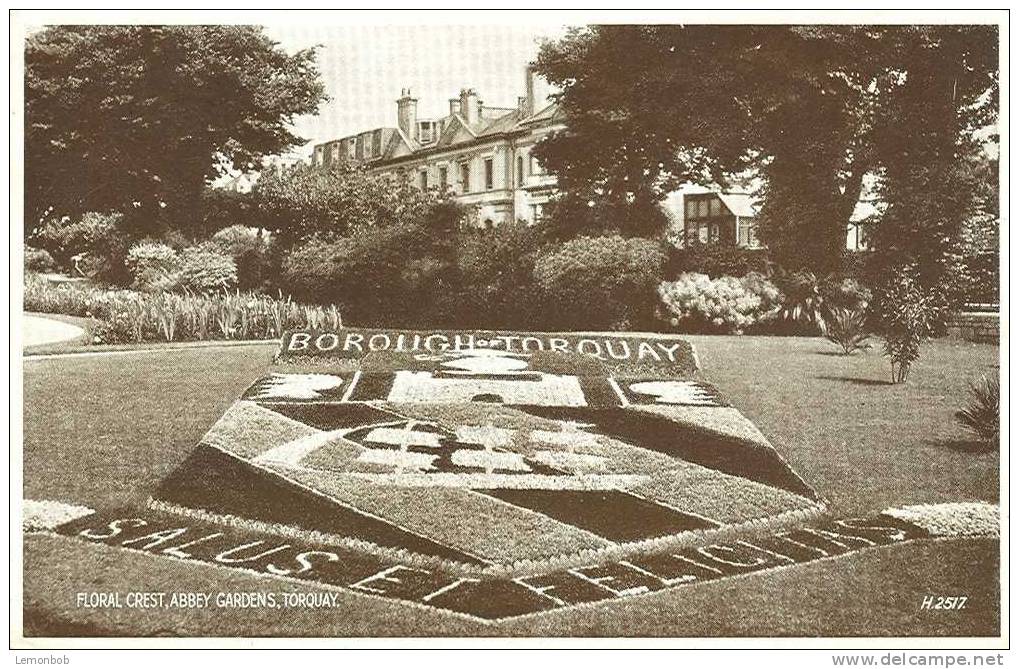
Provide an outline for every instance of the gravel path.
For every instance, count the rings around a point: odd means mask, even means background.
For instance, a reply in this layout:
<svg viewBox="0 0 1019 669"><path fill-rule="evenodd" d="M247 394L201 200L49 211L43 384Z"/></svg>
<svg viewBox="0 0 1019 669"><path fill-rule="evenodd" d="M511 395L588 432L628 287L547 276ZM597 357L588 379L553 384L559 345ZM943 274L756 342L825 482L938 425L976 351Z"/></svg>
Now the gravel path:
<svg viewBox="0 0 1019 669"><path fill-rule="evenodd" d="M82 328L63 322L47 318L29 315L25 314L23 318L22 328L23 338L23 347L55 343L74 339L85 333Z"/></svg>

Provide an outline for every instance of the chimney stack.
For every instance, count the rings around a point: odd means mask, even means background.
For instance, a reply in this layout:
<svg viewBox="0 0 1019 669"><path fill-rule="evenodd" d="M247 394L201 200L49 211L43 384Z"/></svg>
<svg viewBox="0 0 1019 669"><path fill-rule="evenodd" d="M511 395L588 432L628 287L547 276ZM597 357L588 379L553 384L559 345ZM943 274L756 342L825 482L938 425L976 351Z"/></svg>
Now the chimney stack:
<svg viewBox="0 0 1019 669"><path fill-rule="evenodd" d="M532 115L544 109L550 102L549 98L554 91L550 84L542 77L536 73L532 65L528 65L525 70L525 87L527 100L525 114Z"/></svg>
<svg viewBox="0 0 1019 669"><path fill-rule="evenodd" d="M397 100L398 110L398 126L403 133L413 140L418 140L417 133L418 129L417 118L417 99L412 97L410 89L406 88L401 90L401 97Z"/></svg>
<svg viewBox="0 0 1019 669"><path fill-rule="evenodd" d="M449 101L449 111L450 115L455 115L460 113L461 109L461 104L459 98L450 98Z"/></svg>
<svg viewBox="0 0 1019 669"><path fill-rule="evenodd" d="M535 76L533 66L527 65L525 69L525 88L524 105L522 109L525 116L532 116L536 111L535 88Z"/></svg>
<svg viewBox="0 0 1019 669"><path fill-rule="evenodd" d="M460 112L469 125L475 125L481 120L481 102L476 92L472 89L467 89L462 89L460 93Z"/></svg>

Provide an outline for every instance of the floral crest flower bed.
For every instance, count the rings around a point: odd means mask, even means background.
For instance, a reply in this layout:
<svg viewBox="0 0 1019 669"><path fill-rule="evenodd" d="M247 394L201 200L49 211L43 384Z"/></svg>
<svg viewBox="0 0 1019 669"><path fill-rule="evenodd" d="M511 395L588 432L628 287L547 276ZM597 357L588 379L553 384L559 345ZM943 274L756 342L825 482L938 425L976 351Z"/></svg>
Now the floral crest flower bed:
<svg viewBox="0 0 1019 669"><path fill-rule="evenodd" d="M284 337L273 372L255 382L213 427L184 464L153 495L156 508L343 538L375 553L407 555L463 573L518 573L552 562L576 562L691 541L740 528L799 520L822 510L813 492L783 461L763 436L699 374L692 346L673 336L517 333L370 331L348 329L332 332L293 331Z"/></svg>

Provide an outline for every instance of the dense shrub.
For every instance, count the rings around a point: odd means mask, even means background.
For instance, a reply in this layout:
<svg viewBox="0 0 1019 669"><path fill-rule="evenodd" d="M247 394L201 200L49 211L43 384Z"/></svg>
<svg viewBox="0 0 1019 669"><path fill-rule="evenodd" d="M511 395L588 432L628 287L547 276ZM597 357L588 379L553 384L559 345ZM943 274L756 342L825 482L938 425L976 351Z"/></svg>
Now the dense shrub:
<svg viewBox="0 0 1019 669"><path fill-rule="evenodd" d="M556 311L549 314L550 323L558 327L593 329L631 329L651 322L655 303L655 287L661 280L664 255L657 243L641 238L625 239L619 236L604 237L583 237L571 240L540 256L535 263L534 278L549 306Z"/></svg>
<svg viewBox="0 0 1019 669"><path fill-rule="evenodd" d="M122 214L89 212L76 222L66 217L57 221L51 221L43 225L34 237L34 243L49 252L61 267L68 271L77 270L84 274L118 282L127 278L124 262L130 238L122 228L123 218Z"/></svg>
<svg viewBox="0 0 1019 669"><path fill-rule="evenodd" d="M780 272L775 275L774 280L784 296L783 305L780 313L785 332L793 334L824 334L825 329L824 312L824 297L821 284L814 273L806 271Z"/></svg>
<svg viewBox="0 0 1019 669"><path fill-rule="evenodd" d="M253 193L244 193L218 188L205 188L200 201L200 215L197 221L184 225L182 231L193 239L207 239L221 230L236 226L247 226L255 223L258 213Z"/></svg>
<svg viewBox="0 0 1019 669"><path fill-rule="evenodd" d="M706 330L722 331L739 334L751 326L770 320L775 316L781 303L781 294L775 286L761 275L753 273L742 278L724 277L713 279L702 273L684 273L673 282L663 282L658 289L661 300L667 311L665 315L673 326L693 331Z"/></svg>
<svg viewBox="0 0 1019 669"><path fill-rule="evenodd" d="M965 296L965 301L973 303L996 304L1000 301L999 255L996 251L974 254L965 258L966 271L970 279L970 283Z"/></svg>
<svg viewBox="0 0 1019 669"><path fill-rule="evenodd" d="M684 273L701 273L713 278L728 276L741 277L753 272L767 275L771 274L771 264L766 249L747 249L723 243L705 244L694 241L688 243L682 248L670 247L668 259L665 270L666 280L672 280Z"/></svg>
<svg viewBox="0 0 1019 669"><path fill-rule="evenodd" d="M185 290L200 292L220 291L233 288L237 285L237 268L233 260L229 255L202 247L191 247L180 253L178 280L179 287Z"/></svg>
<svg viewBox="0 0 1019 669"><path fill-rule="evenodd" d="M178 285L179 281L180 261L175 250L166 244L160 242L144 241L136 244L129 249L126 258L125 263L132 277L132 288L148 292L170 291L175 289Z"/></svg>
<svg viewBox="0 0 1019 669"><path fill-rule="evenodd" d="M236 266L238 286L243 290L263 289L267 287L271 273L271 264L270 247L267 237L258 230L242 225L234 225L215 232L210 241L212 247L232 257Z"/></svg>
<svg viewBox="0 0 1019 669"><path fill-rule="evenodd" d="M26 310L47 313L56 313L94 318L101 322L94 332L94 343L112 343L222 339L269 339L277 337L285 330L300 328L338 328L342 326L339 308L332 305L324 307L303 305L292 301L289 297L275 299L263 295L225 292L205 294L142 293L128 290L104 290L91 286L55 284L31 276L26 282L24 304Z"/></svg>
<svg viewBox="0 0 1019 669"><path fill-rule="evenodd" d="M424 226L416 224L397 224L375 229L364 229L345 237L332 240L315 237L293 248L283 259L282 276L284 285L298 298L316 302L334 301L342 305L351 320L362 325L394 325L437 324L447 317L436 312L439 296L453 288L450 275L453 264L444 254L436 252L433 238Z"/></svg>
<svg viewBox="0 0 1019 669"><path fill-rule="evenodd" d="M774 275L774 280L784 297L778 331L785 333L811 335L819 334L827 336L827 325L835 316L835 311L842 310L859 313L866 316L868 306L872 299L872 292L856 279L833 273L821 279L811 272L801 271L792 273L780 271Z"/></svg>
<svg viewBox="0 0 1019 669"><path fill-rule="evenodd" d="M823 305L827 310L842 309L864 312L868 307L873 297L873 292L854 278L842 278L832 275L824 280L820 287L820 293L823 299Z"/></svg>
<svg viewBox="0 0 1019 669"><path fill-rule="evenodd" d="M506 224L494 229L459 235L456 253L458 274L456 290L448 294L447 300L453 304L443 310L454 315L457 324L463 327L520 328L531 326L540 318L541 301L536 299L533 271L540 244L536 229L522 224Z"/></svg>
<svg viewBox="0 0 1019 669"><path fill-rule="evenodd" d="M449 202L447 196L433 189L424 192L401 174L373 174L351 166L338 165L328 169L299 166L279 172L269 171L261 177L254 191L259 225L273 232L275 239L284 250L314 238L329 240L348 236L364 229L379 229L399 224L424 224Z"/></svg>
<svg viewBox="0 0 1019 669"><path fill-rule="evenodd" d="M45 272L52 271L56 266L55 262L50 253L45 250L29 246L24 247L24 268L26 272Z"/></svg>
<svg viewBox="0 0 1019 669"><path fill-rule="evenodd" d="M931 337L943 324L949 309L949 301L944 291L935 288L924 288L919 279L916 265L907 265L897 269L879 293L878 315L881 334L885 340L884 351L891 361L893 383L901 383L907 378L911 365L919 358L921 345Z"/></svg>

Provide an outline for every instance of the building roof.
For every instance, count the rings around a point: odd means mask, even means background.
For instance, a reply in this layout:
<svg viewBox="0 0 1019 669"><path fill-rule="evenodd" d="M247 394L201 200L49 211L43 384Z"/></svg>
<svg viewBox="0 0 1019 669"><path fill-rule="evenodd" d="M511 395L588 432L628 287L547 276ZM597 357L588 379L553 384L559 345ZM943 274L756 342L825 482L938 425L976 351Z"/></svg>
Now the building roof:
<svg viewBox="0 0 1019 669"><path fill-rule="evenodd" d="M391 141L385 142L382 154L370 159L386 161L392 159L407 157L423 152L449 147L485 138L526 130L529 126L558 121L558 105L554 103L527 117L521 110L514 108L482 107L477 121L471 125L461 113L455 113L436 119L418 119L436 122L443 128L436 141L423 144L409 137L398 128L379 128L320 143L315 146L328 146L338 141L352 140L361 135L379 130L391 135Z"/></svg>
<svg viewBox="0 0 1019 669"><path fill-rule="evenodd" d="M754 199L750 194L733 192L716 192L717 195L733 215L741 217L755 217L756 213Z"/></svg>

